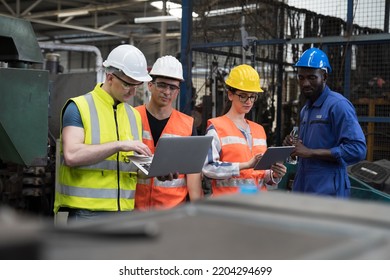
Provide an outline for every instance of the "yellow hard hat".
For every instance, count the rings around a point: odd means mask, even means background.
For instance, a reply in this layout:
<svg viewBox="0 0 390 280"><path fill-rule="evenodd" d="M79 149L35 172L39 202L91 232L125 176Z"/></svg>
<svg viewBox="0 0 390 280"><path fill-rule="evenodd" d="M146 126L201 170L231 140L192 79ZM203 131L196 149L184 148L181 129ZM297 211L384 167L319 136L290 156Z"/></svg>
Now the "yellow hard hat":
<svg viewBox="0 0 390 280"><path fill-rule="evenodd" d="M251 66L246 64L242 64L232 69L228 77L225 82L229 86L233 88L249 92L263 92L260 85L260 77L256 70Z"/></svg>

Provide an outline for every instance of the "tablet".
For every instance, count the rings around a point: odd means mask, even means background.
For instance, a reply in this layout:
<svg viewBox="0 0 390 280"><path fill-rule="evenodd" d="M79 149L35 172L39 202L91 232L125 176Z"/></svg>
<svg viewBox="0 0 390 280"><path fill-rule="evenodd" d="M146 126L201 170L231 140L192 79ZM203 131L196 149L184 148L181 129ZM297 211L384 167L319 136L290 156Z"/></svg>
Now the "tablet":
<svg viewBox="0 0 390 280"><path fill-rule="evenodd" d="M277 147L269 147L266 151L263 156L256 164L254 168L256 170L263 170L270 169L272 164L276 163L277 162L285 162L286 160L294 150L295 146L281 146Z"/></svg>

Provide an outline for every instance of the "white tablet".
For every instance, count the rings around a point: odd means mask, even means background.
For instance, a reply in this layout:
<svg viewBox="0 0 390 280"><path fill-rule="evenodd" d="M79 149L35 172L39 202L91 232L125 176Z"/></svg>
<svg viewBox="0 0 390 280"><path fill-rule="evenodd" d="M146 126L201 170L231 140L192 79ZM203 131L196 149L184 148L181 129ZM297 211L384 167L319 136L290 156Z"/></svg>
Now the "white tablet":
<svg viewBox="0 0 390 280"><path fill-rule="evenodd" d="M277 162L285 162L285 161L290 155L293 151L295 147L296 146L280 146L278 147L269 147L266 151L263 156L256 164L254 168L256 170L263 170L270 169L271 165Z"/></svg>

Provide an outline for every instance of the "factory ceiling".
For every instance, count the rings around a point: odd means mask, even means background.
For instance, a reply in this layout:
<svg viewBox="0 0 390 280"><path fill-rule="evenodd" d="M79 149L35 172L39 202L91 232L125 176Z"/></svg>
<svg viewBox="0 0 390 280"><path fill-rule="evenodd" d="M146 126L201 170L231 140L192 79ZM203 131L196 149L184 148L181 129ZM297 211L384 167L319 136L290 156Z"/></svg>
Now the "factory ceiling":
<svg viewBox="0 0 390 280"><path fill-rule="evenodd" d="M47 42L61 44L93 45L99 48L105 53L116 45L126 43L132 44L142 49L146 56L153 60L160 55L169 53L174 54L180 53L181 25L180 20L164 22L137 23L136 18L154 17L175 14L181 15L181 5L191 1L169 0L162 1L150 0L15 0L0 0L0 16L7 16L26 20L31 22L36 37L39 42ZM269 31L274 25L266 26L257 19L262 15L272 15L273 11L265 8L270 7L269 3L279 4L285 2L278 0L272 1L262 7L259 0L198 0L192 2L194 16L195 12L198 17L194 17L193 31L192 36L194 41L201 42L225 42L241 40L240 29L242 20L241 15L245 13L248 31L252 37L262 38L275 37ZM261 32L270 34L257 34ZM178 7L172 7L175 3Z"/></svg>
<svg viewBox="0 0 390 280"><path fill-rule="evenodd" d="M167 39L178 39L180 36L180 21L146 23L135 23L135 18L142 17L161 16L168 13L174 9L166 6L166 12L152 5L159 1L137 0L118 1L100 0L57 0L36 0L32 1L18 0L0 0L0 15L14 17L24 19L31 22L38 41L50 41L60 43L91 44L96 45L104 44L103 41L118 42L126 42L130 43L159 41L162 31ZM180 4L182 1L170 1L170 3L176 3Z"/></svg>

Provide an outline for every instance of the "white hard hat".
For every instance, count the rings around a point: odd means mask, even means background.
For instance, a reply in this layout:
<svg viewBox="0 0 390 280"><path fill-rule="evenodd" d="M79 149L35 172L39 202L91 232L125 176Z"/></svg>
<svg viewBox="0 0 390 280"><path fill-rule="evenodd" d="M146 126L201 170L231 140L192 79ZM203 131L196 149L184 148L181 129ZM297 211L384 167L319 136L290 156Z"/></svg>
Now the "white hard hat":
<svg viewBox="0 0 390 280"><path fill-rule="evenodd" d="M147 82L152 80L147 70L147 64L146 59L143 53L137 48L131 45L125 44L117 47L111 51L107 59L103 63L103 67L113 67L120 70L127 76L137 81Z"/></svg>
<svg viewBox="0 0 390 280"><path fill-rule="evenodd" d="M182 81L184 81L183 76L183 71L182 64L175 57L168 55L167 55L157 59L152 68L149 74L152 76L160 76L175 79Z"/></svg>

